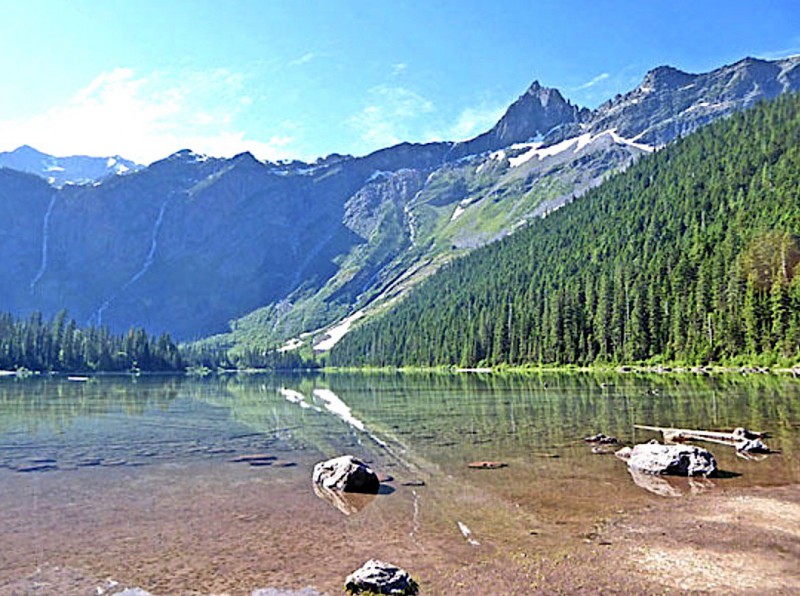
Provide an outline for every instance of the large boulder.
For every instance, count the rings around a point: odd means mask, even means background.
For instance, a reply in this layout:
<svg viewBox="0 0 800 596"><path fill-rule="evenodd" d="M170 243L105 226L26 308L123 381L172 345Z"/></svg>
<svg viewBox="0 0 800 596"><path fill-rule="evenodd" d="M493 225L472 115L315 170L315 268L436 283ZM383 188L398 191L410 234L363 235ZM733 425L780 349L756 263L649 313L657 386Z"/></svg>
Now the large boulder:
<svg viewBox="0 0 800 596"><path fill-rule="evenodd" d="M717 468L716 460L708 450L695 446L681 444L665 445L654 441L649 443L635 445L633 449L625 448L617 452L617 456L626 460L630 469L642 473L660 475L698 476L708 476L714 473Z"/></svg>
<svg viewBox="0 0 800 596"><path fill-rule="evenodd" d="M400 595L416 595L418 591L418 585L406 571L392 564L373 559L367 562L360 568L346 578L345 590L354 594L366 593Z"/></svg>
<svg viewBox="0 0 800 596"><path fill-rule="evenodd" d="M312 478L314 483L326 489L349 492L378 493L380 486L380 482L375 472L362 461L352 456L347 455L322 462L315 465Z"/></svg>

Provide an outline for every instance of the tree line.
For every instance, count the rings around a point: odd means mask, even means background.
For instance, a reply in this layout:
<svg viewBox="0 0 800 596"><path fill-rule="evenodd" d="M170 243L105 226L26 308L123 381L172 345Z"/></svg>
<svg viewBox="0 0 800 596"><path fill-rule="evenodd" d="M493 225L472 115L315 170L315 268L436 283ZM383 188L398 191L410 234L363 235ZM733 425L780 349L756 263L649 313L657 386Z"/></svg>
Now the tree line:
<svg viewBox="0 0 800 596"><path fill-rule="evenodd" d="M398 307L350 332L330 353L331 365L380 365L579 364L633 362L732 363L742 361L769 363L797 358L800 353L800 241L800 96L786 95L712 124L645 158L570 204L512 236L459 259L419 286Z"/></svg>
<svg viewBox="0 0 800 596"><path fill-rule="evenodd" d="M36 371L79 372L101 371L106 372L135 371L179 371L185 368L184 360L177 346L167 333L157 337L148 335L143 329L132 329L121 335L112 334L106 327L95 327L81 328L63 309L48 322L40 312L34 312L26 318L16 318L10 314L0 314L0 370L13 370L23 368Z"/></svg>

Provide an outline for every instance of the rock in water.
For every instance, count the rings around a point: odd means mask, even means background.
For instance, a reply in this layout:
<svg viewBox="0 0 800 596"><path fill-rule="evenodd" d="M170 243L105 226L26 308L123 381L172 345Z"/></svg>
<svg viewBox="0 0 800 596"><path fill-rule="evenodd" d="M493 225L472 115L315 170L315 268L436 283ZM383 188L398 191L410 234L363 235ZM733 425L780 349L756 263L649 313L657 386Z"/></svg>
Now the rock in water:
<svg viewBox="0 0 800 596"><path fill-rule="evenodd" d="M665 445L655 442L643 444L637 444L632 450L624 449L617 453L618 457L627 460L629 468L643 473L662 475L698 476L707 476L712 474L717 470L716 460L710 452L700 447L681 444L671 445Z"/></svg>
<svg viewBox="0 0 800 596"><path fill-rule="evenodd" d="M316 464L313 471L313 482L327 489L350 492L377 493L380 487L379 479L373 470L360 460L352 456L346 455Z"/></svg>
<svg viewBox="0 0 800 596"><path fill-rule="evenodd" d="M583 440L588 443L611 444L616 444L620 441L615 437L606 435L601 433L594 435L585 437Z"/></svg>
<svg viewBox="0 0 800 596"><path fill-rule="evenodd" d="M418 585L406 571L392 564L372 559L348 576L345 583L345 589L349 592L355 594L367 593L401 595L418 595Z"/></svg>

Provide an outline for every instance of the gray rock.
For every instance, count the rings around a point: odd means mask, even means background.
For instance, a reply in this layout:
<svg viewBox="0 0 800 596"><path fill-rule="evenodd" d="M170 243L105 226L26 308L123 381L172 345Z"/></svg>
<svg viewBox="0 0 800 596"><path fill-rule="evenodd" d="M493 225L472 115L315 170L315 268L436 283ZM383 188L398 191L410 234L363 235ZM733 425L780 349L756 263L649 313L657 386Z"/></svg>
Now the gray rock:
<svg viewBox="0 0 800 596"><path fill-rule="evenodd" d="M611 444L616 444L620 442L616 437L612 436L605 435L604 433L599 433L594 435L585 437L583 440L588 443Z"/></svg>
<svg viewBox="0 0 800 596"><path fill-rule="evenodd" d="M313 482L327 489L349 492L377 493L380 487L379 479L373 470L360 460L352 456L346 455L316 464L313 471Z"/></svg>
<svg viewBox="0 0 800 596"><path fill-rule="evenodd" d="M655 442L639 444L630 449L626 448L617 452L617 456L627 460L629 468L646 474L692 476L707 476L712 474L717 470L716 460L710 452L700 447L680 444L672 445L665 445Z"/></svg>
<svg viewBox="0 0 800 596"><path fill-rule="evenodd" d="M765 454L772 453L772 450L758 438L752 439L742 439L736 443L736 447L737 451L747 453Z"/></svg>
<svg viewBox="0 0 800 596"><path fill-rule="evenodd" d="M405 595L417 595L419 587L406 571L390 563L372 559L348 576L345 583L345 588L349 593L359 594L364 592L382 594Z"/></svg>

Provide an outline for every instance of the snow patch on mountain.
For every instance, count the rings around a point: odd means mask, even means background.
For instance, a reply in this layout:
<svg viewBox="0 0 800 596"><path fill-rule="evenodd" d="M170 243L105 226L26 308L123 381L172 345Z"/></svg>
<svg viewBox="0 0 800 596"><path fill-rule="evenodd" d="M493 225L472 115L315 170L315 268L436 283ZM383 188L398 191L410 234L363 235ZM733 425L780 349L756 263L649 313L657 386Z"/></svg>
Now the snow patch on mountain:
<svg viewBox="0 0 800 596"><path fill-rule="evenodd" d="M542 147L540 142L529 144L529 150L517 156L509 158L509 163L512 168L521 166L534 158L541 160L562 154L570 150L574 153L578 153L602 137L608 135L617 144L630 146L645 152L653 152L655 147L644 143L640 143L632 139L625 138L618 134L614 128L597 134L585 133L565 140L547 147Z"/></svg>
<svg viewBox="0 0 800 596"><path fill-rule="evenodd" d="M349 331L352 324L364 315L364 311L359 311L342 320L341 322L327 330L324 338L313 346L314 351L327 351L333 348Z"/></svg>

